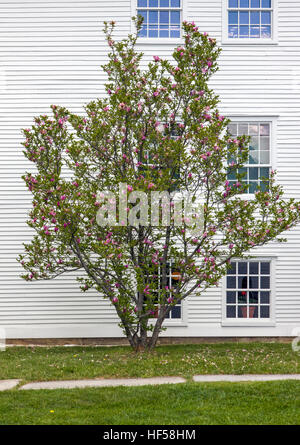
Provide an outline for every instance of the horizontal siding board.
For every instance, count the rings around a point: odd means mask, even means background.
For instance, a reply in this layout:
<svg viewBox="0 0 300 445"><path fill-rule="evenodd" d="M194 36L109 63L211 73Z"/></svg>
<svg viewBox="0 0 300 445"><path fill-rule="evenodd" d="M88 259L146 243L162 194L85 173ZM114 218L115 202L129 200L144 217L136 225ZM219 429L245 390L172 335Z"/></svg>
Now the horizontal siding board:
<svg viewBox="0 0 300 445"><path fill-rule="evenodd" d="M23 250L22 243L29 242L34 232L25 225L32 197L25 189L21 176L25 171L33 171L32 165L23 158L20 129L31 126L35 115L49 113L51 103L63 105L78 113L82 113L82 105L104 93L105 76L99 68L107 59L107 47L101 30L105 19L117 21L116 39L124 38L130 30L131 0L63 0L59 2L54 0L0 0L0 268L0 324L9 327L10 335L31 326L35 336L57 329L64 336L73 335L77 325L83 326L79 332L101 336L114 332L120 335L114 310L110 303L94 292L81 293L73 273L52 281L27 283L20 279L21 268L15 258ZM221 111L228 115L278 115L277 136L277 162L278 178L286 191L286 195L300 199L300 110L300 1L279 0L278 20L279 46L224 46L220 59L220 70L211 81L211 85L221 97ZM300 227L288 233L288 243L283 246L274 243L258 251L277 257L276 276L276 320L279 327L300 323ZM221 289L211 289L201 297L193 296L188 299L187 310L188 327L184 335L191 333L219 332L222 306ZM220 42L222 27L222 0L187 0L187 19L196 21L201 31L206 31ZM156 54L170 59L172 46L159 43L151 45L140 45L144 55L143 67ZM182 329L173 327L170 335L182 335ZM279 332L288 332L286 328Z"/></svg>

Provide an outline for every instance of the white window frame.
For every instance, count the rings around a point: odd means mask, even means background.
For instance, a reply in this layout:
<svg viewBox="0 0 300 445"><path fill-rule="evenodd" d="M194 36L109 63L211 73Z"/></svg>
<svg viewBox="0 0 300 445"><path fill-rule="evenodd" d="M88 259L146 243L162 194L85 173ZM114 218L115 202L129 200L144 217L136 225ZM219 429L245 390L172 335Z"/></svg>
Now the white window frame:
<svg viewBox="0 0 300 445"><path fill-rule="evenodd" d="M164 323L163 321L163 326L168 327L186 327L188 323L187 320L187 299L183 299L182 301L181 299L181 317L179 318L165 318ZM149 321L150 323L155 324L156 322L156 318L150 318ZM171 266L172 268L172 262L170 262Z"/></svg>
<svg viewBox="0 0 300 445"><path fill-rule="evenodd" d="M276 326L276 310L275 306L276 302L276 267L277 257L268 255L259 254L258 256L254 256L250 258L245 259L237 258L232 259L233 262L243 262L270 261L270 317L262 319L255 318L249 319L251 318L226 318L226 303L227 281L227 274L223 277L222 284L222 320L221 325L225 327L247 327L251 326L256 327L269 327Z"/></svg>
<svg viewBox="0 0 300 445"><path fill-rule="evenodd" d="M262 38L228 38L228 0L222 0L222 45L278 45L278 0L272 0L272 8L269 10L272 11L271 17L271 24L272 38L268 39ZM247 8L244 9L247 11Z"/></svg>
<svg viewBox="0 0 300 445"><path fill-rule="evenodd" d="M137 43L138 46L144 45L155 44L159 45L164 44L168 44L176 46L183 43L182 32L182 27L180 30L181 35L180 38L166 38L162 37L154 38L143 37L139 37ZM181 26L183 21L187 20L188 13L187 10L187 6L188 0L181 0L181 22L180 24ZM131 0L131 16L137 16L137 0ZM135 32L135 27L133 22L131 20L131 33ZM171 9L169 8L161 8L164 9Z"/></svg>
<svg viewBox="0 0 300 445"><path fill-rule="evenodd" d="M228 117L232 123L237 123L241 122L250 123L250 122L257 123L270 123L270 164L271 170L276 170L277 164L277 123L279 116L277 115L269 116L271 115L257 115L253 116L249 115L245 116L246 115L229 115ZM248 199L254 198L254 193L242 193L238 196L244 197ZM251 166L255 167L256 163ZM257 165L259 168L259 163Z"/></svg>

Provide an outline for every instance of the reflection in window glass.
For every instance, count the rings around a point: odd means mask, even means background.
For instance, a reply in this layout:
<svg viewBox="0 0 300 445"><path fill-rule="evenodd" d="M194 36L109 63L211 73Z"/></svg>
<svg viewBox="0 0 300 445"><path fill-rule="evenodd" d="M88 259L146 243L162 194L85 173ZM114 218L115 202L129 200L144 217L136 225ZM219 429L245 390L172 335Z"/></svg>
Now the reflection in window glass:
<svg viewBox="0 0 300 445"><path fill-rule="evenodd" d="M228 38L254 38L268 39L272 38L272 0L228 0Z"/></svg>
<svg viewBox="0 0 300 445"><path fill-rule="evenodd" d="M258 261L252 260L248 261L231 261L227 274L226 305L226 318L244 318L250 319L261 318L270 318L270 296L271 292L270 285L270 261Z"/></svg>
<svg viewBox="0 0 300 445"><path fill-rule="evenodd" d="M180 38L181 18L181 0L138 0L137 4L138 8L136 13L144 18L142 28L139 34L140 37L159 38Z"/></svg>
<svg viewBox="0 0 300 445"><path fill-rule="evenodd" d="M244 168L239 170L238 172L233 168L229 166L228 173L228 179L232 188L234 186L237 180L237 173L243 174L242 182L248 186L248 189L243 190L244 193L255 193L258 189L259 185L264 190L268 190L268 183L271 167L270 145L271 139L271 123L239 122L237 123L231 123L228 127L228 131L233 137L245 135L250 136L249 149L249 156Z"/></svg>

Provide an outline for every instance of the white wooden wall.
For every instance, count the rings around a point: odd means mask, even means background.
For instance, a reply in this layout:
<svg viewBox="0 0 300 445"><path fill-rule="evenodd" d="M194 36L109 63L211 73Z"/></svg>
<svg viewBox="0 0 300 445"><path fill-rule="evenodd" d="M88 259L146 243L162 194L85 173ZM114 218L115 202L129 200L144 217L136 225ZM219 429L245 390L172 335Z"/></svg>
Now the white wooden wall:
<svg viewBox="0 0 300 445"><path fill-rule="evenodd" d="M48 112L51 104L65 105L74 112L81 112L83 104L103 93L104 76L99 66L106 61L107 48L102 34L103 20L116 20L118 38L124 38L130 30L131 0L0 0L0 326L5 327L9 338L72 337L102 337L121 336L113 308L94 293L81 294L72 276L64 276L53 281L28 283L18 278L22 270L15 259L22 249L22 241L29 241L32 233L25 224L26 215L31 206L30 194L26 191L20 176L32 167L25 160L22 153L20 129L30 126L35 115ZM300 199L300 51L300 2L296 0L279 0L278 21L279 44L270 46L224 46L220 62L221 69L212 82L222 100L221 110L228 115L278 115L277 136L277 157L276 162L280 180L289 195ZM221 327L222 289L212 289L202 298L191 297L185 307L187 323L170 327L164 335L179 336L213 336L290 335L292 327L300 324L300 227L288 234L288 245L270 245L263 250L264 254L277 256L276 279L276 327ZM196 21L200 28L220 40L222 25L222 0L188 0L186 7L186 19ZM161 43L154 45L141 45L146 61L154 54L168 57L173 47Z"/></svg>

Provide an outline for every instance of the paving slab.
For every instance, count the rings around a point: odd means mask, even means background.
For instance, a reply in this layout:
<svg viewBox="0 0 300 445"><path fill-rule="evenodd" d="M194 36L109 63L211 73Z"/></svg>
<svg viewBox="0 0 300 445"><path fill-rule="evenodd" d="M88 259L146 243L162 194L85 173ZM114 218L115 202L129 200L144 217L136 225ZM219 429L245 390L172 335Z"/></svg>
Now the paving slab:
<svg viewBox="0 0 300 445"><path fill-rule="evenodd" d="M70 389L74 388L97 387L104 387L127 386L137 386L152 385L173 384L184 383L187 381L180 377L156 377L152 378L123 379L104 379L82 380L55 381L41 382L35 382L26 384L19 388L22 390L43 389Z"/></svg>
<svg viewBox="0 0 300 445"><path fill-rule="evenodd" d="M300 374L286 374L268 375L249 374L245 375L197 375L192 378L196 382L234 382L255 381L267 381L290 380L300 380Z"/></svg>
<svg viewBox="0 0 300 445"><path fill-rule="evenodd" d="M3 391L11 389L15 387L19 384L20 380L16 379L11 379L9 380L0 380L0 391Z"/></svg>

